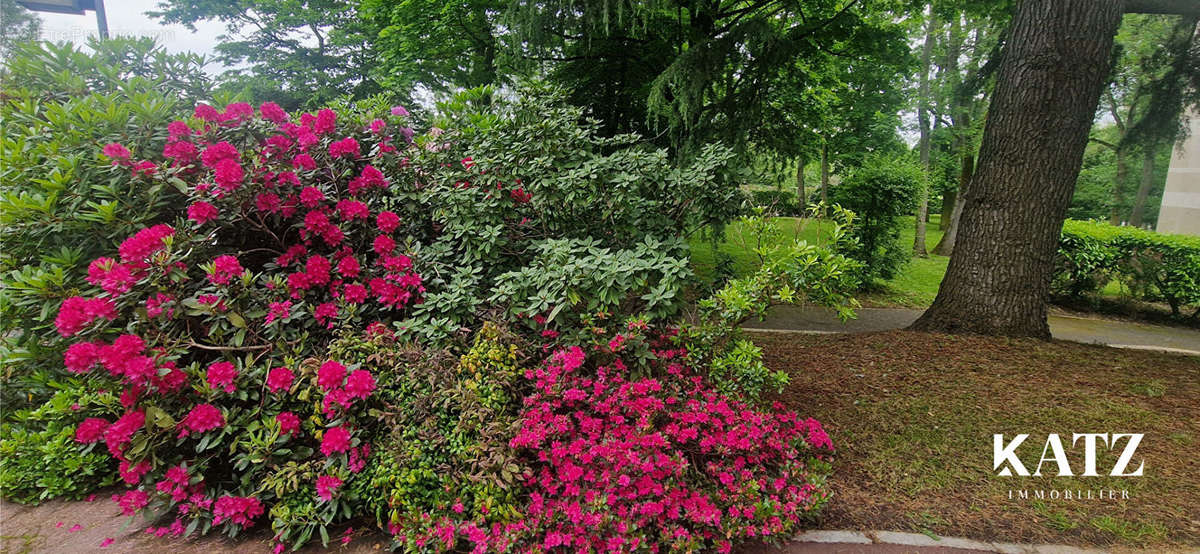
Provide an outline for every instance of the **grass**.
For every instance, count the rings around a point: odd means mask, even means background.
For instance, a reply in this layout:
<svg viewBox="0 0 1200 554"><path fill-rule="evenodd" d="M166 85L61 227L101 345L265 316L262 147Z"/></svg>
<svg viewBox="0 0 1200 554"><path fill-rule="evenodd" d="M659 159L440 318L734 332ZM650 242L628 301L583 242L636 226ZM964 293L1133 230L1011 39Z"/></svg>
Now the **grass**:
<svg viewBox="0 0 1200 554"><path fill-rule="evenodd" d="M859 300L866 306L881 305L885 306L926 307L933 301L949 261L949 257L932 255L927 258L915 258L903 267L896 277L885 283L881 290L860 296ZM704 281L712 281L716 272L717 251L729 257L734 275L741 276L752 272L758 265L758 259L753 250L756 245L754 236L742 224L734 223L726 227L726 237L714 248L711 241L695 236L690 242L694 272ZM777 243L797 239L818 243L828 240L829 222L823 220L780 217L772 220L779 232ZM939 214L933 214L931 222L927 225L926 242L927 248L932 250L942 238ZM901 243L907 247L914 243L914 217L903 217L900 237Z"/></svg>
<svg viewBox="0 0 1200 554"><path fill-rule="evenodd" d="M895 530L993 541L1154 548L1200 547L1200 473L1195 469L1195 442L1200 435L1200 358L1071 343L892 331L885 333L848 335L753 335L771 368L789 372L791 383L776 398L801 414L823 421L838 450L830 485L834 494L821 523L822 528ZM1071 448L1071 434L1132 432L1146 434L1131 467L1144 458L1144 477L1116 477L1105 475L1123 448L1098 453L1099 477L1055 477L1056 465L1047 461L1042 477L999 477L993 472L992 434L1031 434L1019 454L1030 473L1038 464L1047 433L1061 434L1073 469L1082 473L1083 447ZM1118 490L1114 500L1036 499L1031 491ZM1009 498L1008 491L1031 490L1030 499Z"/></svg>

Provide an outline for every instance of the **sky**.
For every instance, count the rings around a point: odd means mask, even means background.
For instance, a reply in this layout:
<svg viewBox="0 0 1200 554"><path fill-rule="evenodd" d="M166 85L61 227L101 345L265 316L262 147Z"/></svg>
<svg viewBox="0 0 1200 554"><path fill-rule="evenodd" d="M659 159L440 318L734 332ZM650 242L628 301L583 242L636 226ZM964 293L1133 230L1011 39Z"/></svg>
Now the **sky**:
<svg viewBox="0 0 1200 554"><path fill-rule="evenodd" d="M196 33L181 25L164 25L146 15L146 11L154 9L159 0L106 0L106 11L110 36L123 35L155 37L168 50L174 52L190 51L212 57L218 36L224 32L224 24L213 21L196 23ZM42 21L43 30L42 39L55 42L66 41L83 44L88 36L95 36L97 32L95 12L89 11L82 15L75 15L37 12ZM211 63L207 68L211 72L219 72L224 67Z"/></svg>

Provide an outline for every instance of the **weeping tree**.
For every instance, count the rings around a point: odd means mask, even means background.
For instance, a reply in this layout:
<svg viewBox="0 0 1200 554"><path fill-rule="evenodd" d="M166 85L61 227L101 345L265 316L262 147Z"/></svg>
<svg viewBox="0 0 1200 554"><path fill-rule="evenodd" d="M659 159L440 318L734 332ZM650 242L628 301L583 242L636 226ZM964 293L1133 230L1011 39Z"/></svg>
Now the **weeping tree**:
<svg viewBox="0 0 1200 554"><path fill-rule="evenodd" d="M518 58L548 73L571 90L576 101L604 117L612 132L639 130L683 154L708 141L723 141L744 149L753 144L747 139L778 118L771 104L781 89L800 83L823 83L830 59L844 65L873 63L893 68L908 56L903 27L882 13L903 4L889 0L765 0L752 3L738 0L606 0L560 1L519 0L507 10L508 43Z"/></svg>
<svg viewBox="0 0 1200 554"><path fill-rule="evenodd" d="M1170 0L1022 0L1017 3L985 128L977 169L967 190L958 242L934 303L911 327L917 330L1050 338L1046 314L1053 261L1061 229L1080 167L1092 120L1111 67L1112 43L1124 11L1147 11L1200 16L1200 2Z"/></svg>

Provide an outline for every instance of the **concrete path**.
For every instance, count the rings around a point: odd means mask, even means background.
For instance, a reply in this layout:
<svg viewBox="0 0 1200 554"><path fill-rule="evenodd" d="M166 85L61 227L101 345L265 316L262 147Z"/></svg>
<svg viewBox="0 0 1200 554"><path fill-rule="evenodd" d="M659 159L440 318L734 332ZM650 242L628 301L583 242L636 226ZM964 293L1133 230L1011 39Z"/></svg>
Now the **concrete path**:
<svg viewBox="0 0 1200 554"><path fill-rule="evenodd" d="M1200 331L1184 328L1051 314L1049 318L1051 333L1056 339L1126 348L1137 348L1200 355ZM772 331L796 331L818 333L851 333L884 331L907 327L921 315L922 310L895 308L864 308L857 310L858 318L844 323L839 321L832 310L808 306L781 305L774 307L763 321L748 321L744 328Z"/></svg>

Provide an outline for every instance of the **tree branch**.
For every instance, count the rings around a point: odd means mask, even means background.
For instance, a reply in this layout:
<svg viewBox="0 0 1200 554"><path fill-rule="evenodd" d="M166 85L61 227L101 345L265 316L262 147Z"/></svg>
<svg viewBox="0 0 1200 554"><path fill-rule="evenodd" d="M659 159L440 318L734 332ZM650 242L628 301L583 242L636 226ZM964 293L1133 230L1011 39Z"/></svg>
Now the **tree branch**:
<svg viewBox="0 0 1200 554"><path fill-rule="evenodd" d="M1168 14L1177 15L1200 16L1200 3L1195 0L1126 0L1124 12L1129 13Z"/></svg>

